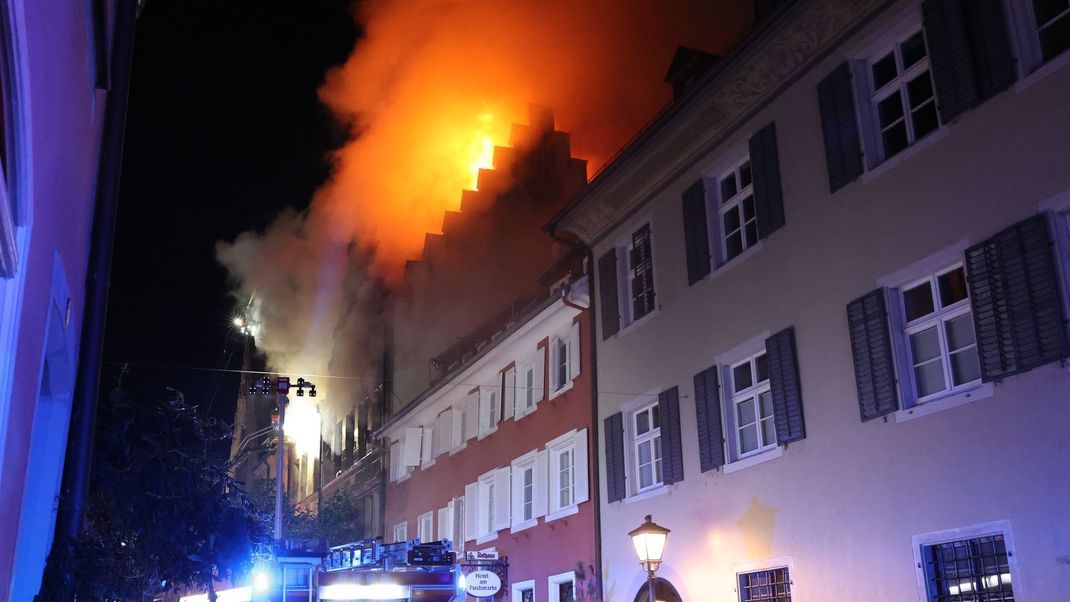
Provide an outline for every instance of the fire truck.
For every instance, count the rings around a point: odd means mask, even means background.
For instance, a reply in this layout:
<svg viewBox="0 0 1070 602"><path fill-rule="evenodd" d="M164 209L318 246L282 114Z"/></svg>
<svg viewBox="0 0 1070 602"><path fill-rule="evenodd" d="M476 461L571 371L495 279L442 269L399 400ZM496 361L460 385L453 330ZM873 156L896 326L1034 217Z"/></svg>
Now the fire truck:
<svg viewBox="0 0 1070 602"><path fill-rule="evenodd" d="M465 600L464 579L450 540L423 543L418 539L384 545L379 539L359 541L330 548L330 552L322 561L317 577L317 600L355 602L369 600L383 600L411 602L456 602Z"/></svg>

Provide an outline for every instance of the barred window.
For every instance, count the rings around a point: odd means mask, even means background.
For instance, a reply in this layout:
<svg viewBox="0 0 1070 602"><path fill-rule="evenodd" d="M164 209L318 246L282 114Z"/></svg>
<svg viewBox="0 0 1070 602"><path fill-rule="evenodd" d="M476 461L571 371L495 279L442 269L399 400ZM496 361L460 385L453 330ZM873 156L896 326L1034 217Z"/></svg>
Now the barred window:
<svg viewBox="0 0 1070 602"><path fill-rule="evenodd" d="M1006 545L1003 534L988 536L922 546L922 560L926 571L928 600L932 602L1007 602L1016 600L1013 593Z"/></svg>
<svg viewBox="0 0 1070 602"><path fill-rule="evenodd" d="M768 569L745 573L740 573L738 577L739 586L740 602L755 602L759 601L778 602L788 602L792 601L791 592L791 582L787 566L778 568Z"/></svg>

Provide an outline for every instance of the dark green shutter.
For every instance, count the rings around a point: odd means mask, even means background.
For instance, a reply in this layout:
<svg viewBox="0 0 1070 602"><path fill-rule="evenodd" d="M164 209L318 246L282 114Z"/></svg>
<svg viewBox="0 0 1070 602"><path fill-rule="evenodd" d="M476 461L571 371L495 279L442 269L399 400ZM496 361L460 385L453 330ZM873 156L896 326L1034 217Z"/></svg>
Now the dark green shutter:
<svg viewBox="0 0 1070 602"><path fill-rule="evenodd" d="M779 166L775 123L770 123L750 138L749 149L759 238L764 238L785 225L785 218Z"/></svg>
<svg viewBox="0 0 1070 602"><path fill-rule="evenodd" d="M659 407L661 444L662 452L662 475L664 484L671 484L682 481L684 477L678 387L674 387L659 393Z"/></svg>
<svg viewBox="0 0 1070 602"><path fill-rule="evenodd" d="M617 259L616 248L612 248L598 259L598 286L599 290L602 331L602 337L605 339L616 334L620 326L617 273Z"/></svg>
<svg viewBox="0 0 1070 602"><path fill-rule="evenodd" d="M777 442L782 444L805 438L805 431L798 364L793 328L789 327L769 337L765 343L769 368L769 374L777 438Z"/></svg>
<svg viewBox="0 0 1070 602"><path fill-rule="evenodd" d="M623 417L622 413L618 412L607 417L604 421L606 479L607 487L607 498L610 503L624 499L626 495Z"/></svg>
<svg viewBox="0 0 1070 602"><path fill-rule="evenodd" d="M834 192L855 179L863 172L863 156L856 115L851 73L849 64L845 62L835 69L818 84L819 103L825 150L830 192Z"/></svg>
<svg viewBox="0 0 1070 602"><path fill-rule="evenodd" d="M926 0L922 5L923 22L939 109L942 122L948 123L1010 85L1015 76L1009 36L1000 0Z"/></svg>
<svg viewBox="0 0 1070 602"><path fill-rule="evenodd" d="M1060 296L1057 270L1046 214L1039 214L1007 228L988 240L966 250L966 266L983 382L989 382L1065 358L1069 355L1063 302Z"/></svg>
<svg viewBox="0 0 1070 602"><path fill-rule="evenodd" d="M718 468L725 464L725 452L723 442L723 425L719 389L719 368L715 365L694 376L694 382L700 461L700 470L704 472Z"/></svg>
<svg viewBox="0 0 1070 602"><path fill-rule="evenodd" d="M706 201L703 180L699 179L684 192L682 200L686 259L689 285L694 284L710 273L711 269L711 262L706 211Z"/></svg>
<svg viewBox="0 0 1070 602"><path fill-rule="evenodd" d="M865 421L892 413L898 409L898 404L891 337L888 320L884 289L877 289L847 304L848 323L861 419Z"/></svg>

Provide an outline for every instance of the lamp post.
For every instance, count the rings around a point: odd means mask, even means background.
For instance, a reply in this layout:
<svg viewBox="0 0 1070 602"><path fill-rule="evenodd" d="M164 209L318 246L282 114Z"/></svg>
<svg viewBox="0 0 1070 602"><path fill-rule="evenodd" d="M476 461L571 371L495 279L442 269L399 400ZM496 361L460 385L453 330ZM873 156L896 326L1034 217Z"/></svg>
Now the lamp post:
<svg viewBox="0 0 1070 602"><path fill-rule="evenodd" d="M648 602L656 602L655 591L655 574L661 563L666 540L670 530L654 523L651 515L646 515L644 523L639 527L629 532L632 542L640 563L647 571L648 587Z"/></svg>

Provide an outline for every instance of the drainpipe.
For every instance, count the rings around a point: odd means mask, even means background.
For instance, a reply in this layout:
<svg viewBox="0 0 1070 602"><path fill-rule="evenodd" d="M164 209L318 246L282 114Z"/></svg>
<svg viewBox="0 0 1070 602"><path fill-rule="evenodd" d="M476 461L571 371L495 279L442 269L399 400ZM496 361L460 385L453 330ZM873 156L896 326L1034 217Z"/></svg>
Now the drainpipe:
<svg viewBox="0 0 1070 602"><path fill-rule="evenodd" d="M89 484L105 325L115 230L135 25L139 8L139 0L118 0L112 44L110 89L106 96L89 259L87 269L85 305L76 383L72 401L72 410L55 533L46 573L53 571L70 572L69 554L81 533ZM42 591L42 599L48 599L48 592ZM71 577L64 574L65 582Z"/></svg>
<svg viewBox="0 0 1070 602"><path fill-rule="evenodd" d="M589 348L591 371L591 393L592 397L591 410L590 447L594 452L588 457L591 470L591 486L588 491L594 508L594 572L598 590L596 599L602 599L602 536L600 494L600 467L598 453L599 445L598 392L595 326L596 322L596 311L594 302L589 302L587 307L576 305L568 299L569 288L562 295L565 305L587 311L590 324L588 330L591 343ZM593 250L583 244L560 237L554 226L549 226L544 229L554 240L574 248L581 248L585 251L586 266L594 266ZM588 290L590 299L594 298L594 282L592 268L588 267Z"/></svg>

